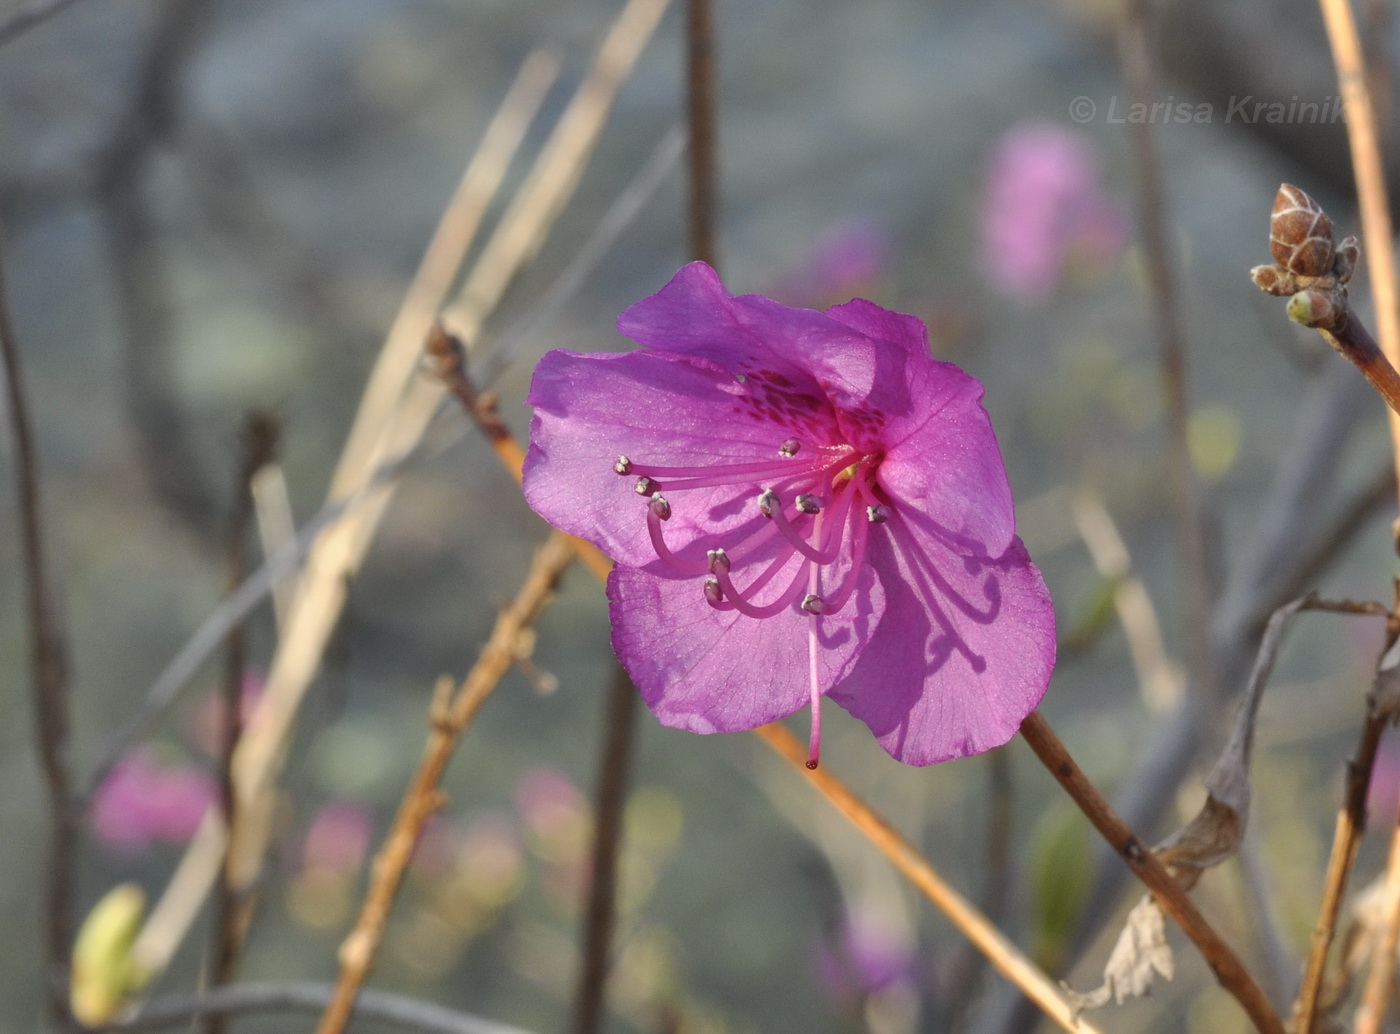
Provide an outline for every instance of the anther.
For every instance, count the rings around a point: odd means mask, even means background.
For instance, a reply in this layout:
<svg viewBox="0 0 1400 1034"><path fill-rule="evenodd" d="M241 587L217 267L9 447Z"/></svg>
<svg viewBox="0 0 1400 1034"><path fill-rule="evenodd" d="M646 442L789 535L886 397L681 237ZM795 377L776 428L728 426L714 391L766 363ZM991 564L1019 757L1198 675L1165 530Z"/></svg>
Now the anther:
<svg viewBox="0 0 1400 1034"><path fill-rule="evenodd" d="M712 576L705 578L704 585L704 594L708 603L712 605L717 605L723 602L724 596L719 580Z"/></svg>
<svg viewBox="0 0 1400 1034"><path fill-rule="evenodd" d="M772 518L775 509L780 509L780 501L776 493L771 488L763 490L757 498L757 504L760 511L765 517Z"/></svg>
<svg viewBox="0 0 1400 1034"><path fill-rule="evenodd" d="M780 455L790 458L794 456L799 452L801 444L799 440L795 438L788 438L781 443L778 450Z"/></svg>
<svg viewBox="0 0 1400 1034"><path fill-rule="evenodd" d="M660 485L653 479L649 477L643 476L636 481L635 490L639 495L649 497L659 491Z"/></svg>
<svg viewBox="0 0 1400 1034"><path fill-rule="evenodd" d="M620 455L614 463L613 468L618 475L625 475L631 473L633 466L632 461L625 455Z"/></svg>
<svg viewBox="0 0 1400 1034"><path fill-rule="evenodd" d="M798 510L804 513L811 514L816 514L821 510L822 504L820 499L814 495L805 493L797 496L795 500L795 504Z"/></svg>
<svg viewBox="0 0 1400 1034"><path fill-rule="evenodd" d="M809 593L804 598L801 604L801 609L813 615L819 615L826 612L826 606L824 600L818 595Z"/></svg>
<svg viewBox="0 0 1400 1034"><path fill-rule="evenodd" d="M671 515L671 508L669 502L658 492L652 496L648 505L657 518L663 521L668 520Z"/></svg>
<svg viewBox="0 0 1400 1034"><path fill-rule="evenodd" d="M713 573L720 570L727 571L731 568L731 563L730 559L723 548L718 548L707 551L708 570Z"/></svg>
<svg viewBox="0 0 1400 1034"><path fill-rule="evenodd" d="M889 517L889 512L888 508L881 504L867 506L867 516L870 523L880 524L886 522Z"/></svg>

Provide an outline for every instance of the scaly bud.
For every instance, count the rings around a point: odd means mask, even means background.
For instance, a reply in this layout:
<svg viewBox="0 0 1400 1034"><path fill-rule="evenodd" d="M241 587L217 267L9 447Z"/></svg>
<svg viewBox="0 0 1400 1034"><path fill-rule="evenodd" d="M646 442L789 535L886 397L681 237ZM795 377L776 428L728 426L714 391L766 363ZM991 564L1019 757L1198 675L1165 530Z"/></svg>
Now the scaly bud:
<svg viewBox="0 0 1400 1034"><path fill-rule="evenodd" d="M1295 186L1283 184L1279 189L1273 205L1270 223L1270 252L1283 269L1298 276L1321 277L1332 273L1334 255L1333 224L1315 200Z"/></svg>
<svg viewBox="0 0 1400 1034"><path fill-rule="evenodd" d="M1293 295L1287 305L1287 314L1289 318L1306 327L1328 329L1334 324L1338 316L1338 311L1327 292L1314 289L1308 289Z"/></svg>

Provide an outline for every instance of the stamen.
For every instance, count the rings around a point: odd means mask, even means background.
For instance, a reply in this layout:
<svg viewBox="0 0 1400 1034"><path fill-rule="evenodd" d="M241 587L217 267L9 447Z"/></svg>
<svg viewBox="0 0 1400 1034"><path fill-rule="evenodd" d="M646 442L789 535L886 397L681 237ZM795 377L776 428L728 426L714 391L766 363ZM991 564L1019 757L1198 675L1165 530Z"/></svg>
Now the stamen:
<svg viewBox="0 0 1400 1034"><path fill-rule="evenodd" d="M656 493L661 487L656 481L649 477L644 476L638 479L635 486L635 490L639 495L648 497Z"/></svg>
<svg viewBox="0 0 1400 1034"><path fill-rule="evenodd" d="M831 563L839 554L839 539L828 551L814 547L810 542L803 539L779 507L771 510L768 515L789 544L806 558L820 564ZM802 512L820 514L820 510L806 510Z"/></svg>
<svg viewBox="0 0 1400 1034"><path fill-rule="evenodd" d="M889 511L887 507L881 504L868 505L866 509L869 523L874 523L878 524L886 522L889 517Z"/></svg>
<svg viewBox="0 0 1400 1034"><path fill-rule="evenodd" d="M729 464L715 463L702 466L673 466L633 463L629 460L629 472L663 478L676 478L703 477L719 473L734 475L759 475L773 471L783 475L791 474L793 465L769 460L757 462Z"/></svg>
<svg viewBox="0 0 1400 1034"><path fill-rule="evenodd" d="M658 492L651 499L648 505L650 510L662 521L670 520L671 512L671 508L669 503L662 494Z"/></svg>
<svg viewBox="0 0 1400 1034"><path fill-rule="evenodd" d="M853 527L853 539L851 548L849 565L842 583L835 593L827 596L822 601L824 608L823 613L832 614L839 612L850 599L859 581L867 543L870 521L860 521L854 517L855 510L852 506L850 523ZM868 498L862 485L860 493Z"/></svg>
<svg viewBox="0 0 1400 1034"><path fill-rule="evenodd" d="M718 609L727 609L731 606L747 616L757 618L767 618L780 613L792 605L803 590L807 564L802 564L788 587L776 600L764 605L756 605L734 585L726 566L712 567L713 576L723 590L724 602L718 605ZM748 592L753 594L782 567L791 557L783 557L775 561L766 572L749 587ZM722 549L711 552L723 553ZM707 584L707 600L709 595Z"/></svg>
<svg viewBox="0 0 1400 1034"><path fill-rule="evenodd" d="M730 559L723 548L715 548L707 551L708 570L713 574L722 571L728 572L732 565Z"/></svg>
<svg viewBox="0 0 1400 1034"><path fill-rule="evenodd" d="M633 468L632 461L625 455L620 455L614 464L613 468L618 475L626 475L631 473Z"/></svg>
<svg viewBox="0 0 1400 1034"><path fill-rule="evenodd" d="M669 517L670 507L664 497L658 495L653 497L647 507L647 518L648 530L653 547L659 559L679 573L688 575L705 573L706 567L693 562L687 562L672 551L666 544L660 523ZM665 515L661 511L664 506ZM658 500L662 505L658 506Z"/></svg>
<svg viewBox="0 0 1400 1034"><path fill-rule="evenodd" d="M704 594L707 601L713 606L718 606L724 601L723 592L720 583L717 578L710 576L705 579L704 586Z"/></svg>
<svg viewBox="0 0 1400 1034"><path fill-rule="evenodd" d="M779 446L779 454L785 457L791 457L796 455L800 449L801 444L799 440L795 438L787 438Z"/></svg>
<svg viewBox="0 0 1400 1034"><path fill-rule="evenodd" d="M757 504L760 511L766 517L772 518L774 510L780 509L781 504L778 496L770 487L762 491L757 499Z"/></svg>
<svg viewBox="0 0 1400 1034"><path fill-rule="evenodd" d="M822 500L814 495L805 493L797 496L795 502L797 509L803 513L812 514L818 513L822 507Z"/></svg>
<svg viewBox="0 0 1400 1034"><path fill-rule="evenodd" d="M827 609L826 605L822 598L816 594L808 593L803 600L800 607L809 614L818 615L826 613Z"/></svg>

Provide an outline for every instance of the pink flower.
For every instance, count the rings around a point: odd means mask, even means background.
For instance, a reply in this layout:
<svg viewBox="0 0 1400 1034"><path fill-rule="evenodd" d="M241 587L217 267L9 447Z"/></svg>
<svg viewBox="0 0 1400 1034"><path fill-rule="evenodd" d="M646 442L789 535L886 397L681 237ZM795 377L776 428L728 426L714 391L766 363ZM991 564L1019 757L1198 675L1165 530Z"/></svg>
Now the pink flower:
<svg viewBox="0 0 1400 1034"><path fill-rule="evenodd" d="M162 768L145 748L136 748L114 767L95 795L91 819L95 834L109 846L123 853L136 854L146 850L153 841L182 844L192 837L207 810L216 800L218 792L214 777L199 769L185 765Z"/></svg>
<svg viewBox="0 0 1400 1034"><path fill-rule="evenodd" d="M1001 140L991 165L983 215L983 251L992 283L1009 294L1027 301L1042 300L1056 288L1071 259L1078 258L1100 263L1119 252L1127 236L1127 219L1120 208L1100 192L1097 162L1091 143L1080 133L1054 125L1032 124L1011 129Z"/></svg>
<svg viewBox="0 0 1400 1034"><path fill-rule="evenodd" d="M786 307L761 296L730 296L710 267L693 262L659 292L621 314L618 329L644 346L628 354L549 353L536 370L529 400L535 408L524 486L529 503L555 526L594 542L617 562L608 584L615 651L661 723L703 733L751 729L813 704L812 759L818 755L821 696L828 696L868 725L892 757L920 765L983 751L1007 741L1044 693L1055 655L1053 613L1045 585L1015 534L1012 496L977 380L930 355L921 322L859 299L821 312Z"/></svg>
<svg viewBox="0 0 1400 1034"><path fill-rule="evenodd" d="M352 801L335 801L323 807L313 820L306 834L303 845L303 871L321 870L349 875L358 872L371 847L373 836L373 819L364 806Z"/></svg>

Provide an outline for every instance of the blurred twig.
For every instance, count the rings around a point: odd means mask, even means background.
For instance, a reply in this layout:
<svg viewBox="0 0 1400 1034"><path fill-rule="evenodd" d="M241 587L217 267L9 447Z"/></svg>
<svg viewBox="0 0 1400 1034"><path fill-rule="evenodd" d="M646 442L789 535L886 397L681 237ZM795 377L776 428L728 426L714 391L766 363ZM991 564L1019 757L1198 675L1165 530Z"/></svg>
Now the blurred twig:
<svg viewBox="0 0 1400 1034"><path fill-rule="evenodd" d="M490 342L477 379L483 384L490 385L514 356L540 333L574 295L602 258L637 217L642 209L677 164L684 149L686 133L676 125L657 143L647 160L616 198L583 245L546 291L533 302L528 313Z"/></svg>
<svg viewBox="0 0 1400 1034"><path fill-rule="evenodd" d="M1187 397L1186 347L1181 318L1182 307L1167 233L1165 203L1153 126L1144 121L1132 125L1141 224L1148 271L1148 282L1160 339L1160 361L1163 387L1167 405L1168 464L1171 481L1171 502L1183 553L1188 666L1194 690L1215 706L1222 688L1209 646L1209 613L1214 602L1213 579L1206 551L1206 529L1188 441L1189 403ZM1119 36L1121 58L1133 102L1150 104L1155 83L1149 42L1151 13L1146 0L1130 0Z"/></svg>
<svg viewBox="0 0 1400 1034"><path fill-rule="evenodd" d="M341 971L334 995L319 1023L318 1034L340 1034L348 1021L359 989L372 967L390 909L424 825L442 803L441 776L461 735L517 656L522 633L529 629L549 602L565 569L576 557L568 536L554 531L539 550L516 598L501 613L479 658L455 694L451 694L451 680L441 681L434 696L430 733L419 768L402 799L393 825L374 861L371 882L354 929L343 943L340 951Z"/></svg>
<svg viewBox="0 0 1400 1034"><path fill-rule="evenodd" d="M41 24L73 4L77 0L33 0L9 16L0 24L0 46L3 46L29 30Z"/></svg>
<svg viewBox="0 0 1400 1034"><path fill-rule="evenodd" d="M282 984L260 983L233 984L192 995L170 995L146 1001L136 1017L106 1025L104 1031L138 1031L186 1025L201 1018L215 1015L230 1016L269 1012L321 1012L334 996L332 985L309 982L295 982ZM419 1000L382 991L364 990L357 997L357 1011L363 1017L430 1034L531 1034L523 1029L495 1022Z"/></svg>
<svg viewBox="0 0 1400 1034"><path fill-rule="evenodd" d="M1396 977L1396 951L1400 938L1400 815L1391 826L1391 844L1385 875L1381 910L1383 925L1372 952L1369 972L1355 1020L1355 1034L1378 1034L1384 1028Z"/></svg>
<svg viewBox="0 0 1400 1034"><path fill-rule="evenodd" d="M1131 870L1146 885L1158 903L1198 947L1222 986L1237 999L1260 1034L1284 1034L1284 1024L1255 980L1227 944L1201 914L1155 854L1132 832L1080 769L1038 710L1025 719L1020 731L1033 751Z"/></svg>
<svg viewBox="0 0 1400 1034"><path fill-rule="evenodd" d="M68 647L59 605L50 585L43 531L44 523L39 469L15 332L10 316L3 267L0 262L0 349L3 353L5 391L13 441L21 559L26 584L33 690L38 749L48 800L48 822L46 914L46 995L50 1016L56 1026L65 1024L69 1016L67 992L68 957L73 929L73 894L78 812L72 800L72 774L70 769Z"/></svg>
<svg viewBox="0 0 1400 1034"><path fill-rule="evenodd" d="M715 111L715 33L711 0L686 0L687 122L689 133L689 228L691 257L718 268L716 200L717 196L716 126Z"/></svg>
<svg viewBox="0 0 1400 1034"><path fill-rule="evenodd" d="M606 999L605 988L611 961L611 947L626 790L630 772L636 732L636 714L639 695L625 671L615 661L605 716L604 738L600 746L598 780L595 795L595 821L587 906L583 926L583 946L574 1003L573 1034L595 1034L600 1029Z"/></svg>
<svg viewBox="0 0 1400 1034"><path fill-rule="evenodd" d="M155 150L176 135L178 116L178 89L201 36L199 32L210 5L209 0L159 0L125 101L110 121L107 139L98 147L94 180L104 228L126 356L128 412L155 494L199 532L210 533L210 519L217 511L213 493L193 450L172 380L175 335L168 286L149 189L148 175Z"/></svg>
<svg viewBox="0 0 1400 1034"><path fill-rule="evenodd" d="M245 422L242 440L242 455L234 485L234 500L228 524L227 567L229 592L236 590L247 577L247 545L254 514L252 483L255 474L275 456L280 429L275 418L266 413L252 413ZM251 908L250 889L238 881L235 845L231 838L224 852L223 870L215 894L208 983L214 987L231 981L248 922ZM236 795L233 781L232 756L242 732L242 692L246 669L247 642L244 623L233 626L227 638L223 679L219 753L220 805L223 821L230 830L236 828ZM206 1026L207 1034L221 1034L227 1028L223 1016L211 1017Z"/></svg>

